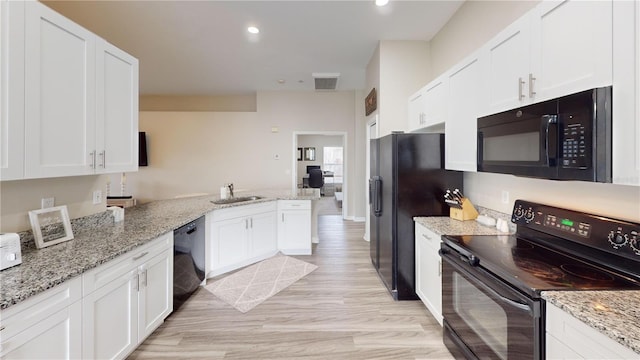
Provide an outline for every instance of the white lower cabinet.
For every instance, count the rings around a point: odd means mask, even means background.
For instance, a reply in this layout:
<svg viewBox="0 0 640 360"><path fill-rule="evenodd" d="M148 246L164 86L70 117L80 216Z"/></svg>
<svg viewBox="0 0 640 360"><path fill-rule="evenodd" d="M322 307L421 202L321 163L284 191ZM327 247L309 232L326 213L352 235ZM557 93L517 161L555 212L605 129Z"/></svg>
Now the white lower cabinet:
<svg viewBox="0 0 640 360"><path fill-rule="evenodd" d="M84 297L82 302L83 358L92 359L121 359L131 353L153 330L157 328L172 311L173 303L173 240L172 233L168 233L135 251L126 254L82 275Z"/></svg>
<svg viewBox="0 0 640 360"><path fill-rule="evenodd" d="M552 360L559 359L638 359L639 355L630 349L625 347L596 330L547 301L546 306L546 359Z"/></svg>
<svg viewBox="0 0 640 360"><path fill-rule="evenodd" d="M416 293L436 320L442 325L443 324L442 307L442 285L441 274L442 264L441 259L438 253L441 241L439 236L420 224L416 223L415 228L415 265Z"/></svg>
<svg viewBox="0 0 640 360"><path fill-rule="evenodd" d="M0 312L0 337L0 358L5 359L78 359L82 357L82 326L81 278L77 277L20 303Z"/></svg>
<svg viewBox="0 0 640 360"><path fill-rule="evenodd" d="M277 253L276 202L267 202L251 205L246 205L216 210L207 215L207 225L210 236L207 252L207 260L208 264L207 277L213 277L269 257Z"/></svg>
<svg viewBox="0 0 640 360"><path fill-rule="evenodd" d="M283 253L289 255L309 255L312 253L311 244L311 200L278 200L278 224L277 228L278 242L278 249Z"/></svg>

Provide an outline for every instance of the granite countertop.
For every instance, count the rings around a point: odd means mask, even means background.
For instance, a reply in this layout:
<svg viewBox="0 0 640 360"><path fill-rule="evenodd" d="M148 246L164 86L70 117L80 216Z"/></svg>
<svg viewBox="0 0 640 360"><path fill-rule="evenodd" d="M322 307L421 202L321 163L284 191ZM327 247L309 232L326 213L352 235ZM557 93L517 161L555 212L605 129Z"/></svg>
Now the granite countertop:
<svg viewBox="0 0 640 360"><path fill-rule="evenodd" d="M508 221L510 228L509 233L504 233L493 227L483 225L474 220L461 221L442 216L440 217L414 217L414 222L419 223L439 235L502 235L515 233L515 224ZM478 212L497 219L510 220L510 215L494 211L486 208L478 207Z"/></svg>
<svg viewBox="0 0 640 360"><path fill-rule="evenodd" d="M640 354L640 326L637 321L640 317L640 290L632 290L628 291L542 291L542 297L548 302L553 304L612 339L639 354Z"/></svg>
<svg viewBox="0 0 640 360"><path fill-rule="evenodd" d="M251 195L262 196L262 199L233 204L215 205L211 201L220 197L211 195L156 201L125 209L125 221L113 223L113 218L108 214L109 221L89 220L73 224L74 239L42 249L36 249L33 240L22 246L22 264L0 271L0 309L4 309L66 281L153 240L158 237L190 222L205 214L214 210L278 200L313 200L319 198L315 192L304 193L293 196L291 191L283 190L240 191L235 196L247 196Z"/></svg>

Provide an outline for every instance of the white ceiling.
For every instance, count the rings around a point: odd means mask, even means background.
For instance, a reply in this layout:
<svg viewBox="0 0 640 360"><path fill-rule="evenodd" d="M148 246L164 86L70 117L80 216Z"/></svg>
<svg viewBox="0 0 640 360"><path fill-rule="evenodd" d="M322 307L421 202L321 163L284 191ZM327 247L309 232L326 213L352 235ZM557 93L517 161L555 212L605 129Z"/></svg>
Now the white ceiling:
<svg viewBox="0 0 640 360"><path fill-rule="evenodd" d="M264 90L313 90L312 72L340 73L337 90L363 89L365 85L365 70L379 40L430 40L450 18L464 1L394 1L382 8L375 6L373 0L351 1L303 1L44 1L47 5L140 59L140 94L203 95L244 94ZM245 29L250 25L259 26L260 34L251 36ZM278 84L279 79L286 80L285 84Z"/></svg>

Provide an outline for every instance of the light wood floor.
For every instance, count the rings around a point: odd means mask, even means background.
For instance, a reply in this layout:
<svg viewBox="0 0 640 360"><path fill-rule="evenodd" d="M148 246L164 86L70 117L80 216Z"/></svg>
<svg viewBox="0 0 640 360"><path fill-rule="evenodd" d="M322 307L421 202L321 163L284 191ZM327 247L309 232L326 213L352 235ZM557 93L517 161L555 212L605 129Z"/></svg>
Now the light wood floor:
<svg viewBox="0 0 640 360"><path fill-rule="evenodd" d="M393 301L374 271L370 261L368 243L363 240L364 224L344 221L338 216L319 216L319 244L315 246L311 256L296 256L298 258L318 265L318 269L245 314L241 313L201 288L131 355L129 359L163 358L180 359L368 359L453 359L442 343L442 330L420 301Z"/></svg>

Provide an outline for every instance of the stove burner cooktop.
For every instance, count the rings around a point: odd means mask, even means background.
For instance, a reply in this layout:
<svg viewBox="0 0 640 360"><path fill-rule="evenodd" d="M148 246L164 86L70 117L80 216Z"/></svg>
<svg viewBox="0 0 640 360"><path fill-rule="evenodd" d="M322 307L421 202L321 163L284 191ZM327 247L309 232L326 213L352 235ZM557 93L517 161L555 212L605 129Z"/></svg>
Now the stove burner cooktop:
<svg viewBox="0 0 640 360"><path fill-rule="evenodd" d="M638 288L638 284L626 278L593 265L572 256L566 255L531 241L511 235L478 235L474 236L448 236L448 243L452 243L475 255L479 260L479 265L533 296L538 296L541 291L548 290L593 290Z"/></svg>

